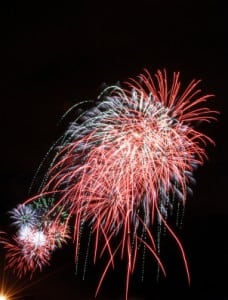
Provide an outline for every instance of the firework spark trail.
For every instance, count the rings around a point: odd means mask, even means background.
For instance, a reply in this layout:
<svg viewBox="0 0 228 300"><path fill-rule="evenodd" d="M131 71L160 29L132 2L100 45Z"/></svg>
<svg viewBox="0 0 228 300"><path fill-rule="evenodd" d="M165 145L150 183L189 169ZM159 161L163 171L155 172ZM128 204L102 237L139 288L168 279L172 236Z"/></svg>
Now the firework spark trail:
<svg viewBox="0 0 228 300"><path fill-rule="evenodd" d="M205 150L206 145L213 142L210 138L194 129L194 123L199 121L208 122L216 119L216 112L201 105L213 95L201 95L201 91L197 87L200 81L192 80L182 94L179 78L179 73L174 73L170 85L165 71L157 71L154 80L146 69L144 74L139 75L137 79L129 79L124 88L117 86L112 86L105 88L98 98L93 108L87 109L71 124L60 142L57 153L46 176L38 195L25 201L25 205L29 205L37 199L46 195L53 196L56 200L45 214L53 221L58 223L62 213L66 211L68 216L65 220L66 229L71 219L74 219L75 260L79 260L80 241L84 226L89 226L94 237L94 262L107 251L109 258L98 285L97 293L108 269L113 266L118 252L122 259L127 259L126 282L126 300L128 293L129 279L135 268L138 252L138 244L143 244L153 256L165 275L165 269L159 257L159 248L153 235L154 228L159 224L164 226L177 243L181 253L189 282L190 278L188 266L184 251L180 241L168 223L168 217L173 208L173 203L169 200L173 198L184 207L188 193L191 192L190 185L194 182L193 173L196 167L203 164L207 158ZM120 237L120 244L114 246L115 237Z"/></svg>

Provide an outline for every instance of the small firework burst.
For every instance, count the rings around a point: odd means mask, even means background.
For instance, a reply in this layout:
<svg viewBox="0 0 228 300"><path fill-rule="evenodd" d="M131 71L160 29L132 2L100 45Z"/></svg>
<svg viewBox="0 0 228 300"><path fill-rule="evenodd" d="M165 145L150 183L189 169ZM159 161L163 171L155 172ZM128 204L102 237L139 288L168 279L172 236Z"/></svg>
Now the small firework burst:
<svg viewBox="0 0 228 300"><path fill-rule="evenodd" d="M54 250L63 246L64 243L65 245L70 238L69 229L69 228L64 225L66 224L62 224L54 222L48 225L46 229L47 234L51 249Z"/></svg>
<svg viewBox="0 0 228 300"><path fill-rule="evenodd" d="M26 205L20 204L15 208L10 211L10 216L13 221L12 224L18 227L19 228L22 226L33 226L37 224L38 218L36 210L35 211L32 207L32 205Z"/></svg>
<svg viewBox="0 0 228 300"><path fill-rule="evenodd" d="M13 236L12 240L4 239L0 242L4 245L3 246L6 251L6 264L7 262L6 268L11 270L20 278L28 274L32 276L34 272L38 269L41 271L45 265L48 265L51 257L51 253L50 248L43 235L36 232L34 236L31 232L31 236L27 235L26 238L18 236Z"/></svg>
<svg viewBox="0 0 228 300"><path fill-rule="evenodd" d="M53 251L62 246L69 238L69 228L61 221L67 216L62 212L61 214L65 217L59 217L57 222L52 220L53 216L57 215L57 212L49 215L50 210L52 209L53 199L49 198L47 199L43 197L35 199L35 201L29 204L22 204L10 211L10 216L13 221L12 223L17 229L16 233L12 239L7 238L5 234L0 241L7 252L6 257L7 269L12 268L14 273L21 277L27 274L33 275L33 274L37 269L42 270L44 266L49 264ZM57 210L59 212L59 206Z"/></svg>

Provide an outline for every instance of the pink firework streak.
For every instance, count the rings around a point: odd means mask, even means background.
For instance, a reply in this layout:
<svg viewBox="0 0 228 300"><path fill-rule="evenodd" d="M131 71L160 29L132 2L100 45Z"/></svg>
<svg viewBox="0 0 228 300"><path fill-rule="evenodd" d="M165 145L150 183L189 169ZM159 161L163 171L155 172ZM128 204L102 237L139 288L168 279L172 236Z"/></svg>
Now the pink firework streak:
<svg viewBox="0 0 228 300"><path fill-rule="evenodd" d="M49 215L54 214L56 223L62 211L67 211L69 216L66 221L74 220L75 257L78 262L83 227L89 226L92 234L94 263L102 256L108 257L107 262L97 287L97 294L108 270L114 268L118 254L126 261L126 286L125 297L128 298L129 282L131 275L135 270L140 245L146 248L157 262L162 273L166 275L165 268L160 258L157 240L154 236L154 232L158 226L164 226L176 242L181 254L189 283L190 279L189 269L184 250L180 240L168 223L168 217L174 206L173 199L184 207L193 180L193 173L197 166L202 165L207 157L205 151L206 144L213 142L210 138L194 129L194 124L199 122L209 122L216 119L216 113L203 105L213 95L201 95L201 91L197 88L199 81L194 80L181 92L179 73L174 73L170 84L167 78L166 71L157 71L153 80L147 70L136 79L130 79L123 87L117 86L111 86L104 89L92 108L88 108L82 112L74 122L69 126L58 147L58 151L47 173L39 195L27 200L24 204L28 205L38 198L52 195L56 198L56 202L50 210ZM60 207L58 215L52 213Z"/></svg>

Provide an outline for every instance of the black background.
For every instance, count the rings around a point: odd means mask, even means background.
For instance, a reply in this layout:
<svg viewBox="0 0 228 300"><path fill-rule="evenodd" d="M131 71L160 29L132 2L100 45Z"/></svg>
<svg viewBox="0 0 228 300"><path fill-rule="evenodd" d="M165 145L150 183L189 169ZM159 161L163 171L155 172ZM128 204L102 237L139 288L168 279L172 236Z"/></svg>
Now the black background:
<svg viewBox="0 0 228 300"><path fill-rule="evenodd" d="M168 279L156 285L148 272L144 284L133 283L130 288L129 299L161 299L169 297L184 299L227 299L228 240L227 235L228 224L227 183L227 84L227 27L225 1L173 1L141 0L139 1L75 1L74 5L63 2L59 4L32 2L6 3L1 9L1 50L0 69L1 75L0 122L1 137L0 194L0 222L3 230L7 229L9 222L7 211L12 208L27 197L29 186L38 165L50 146L63 131L62 127L57 125L59 120L66 110L79 101L96 97L100 86L105 82L110 84L136 76L146 67L152 74L159 69L166 68L168 72L179 71L184 85L194 78L202 80L201 87L205 93L216 94L210 106L220 111L219 121L205 127L205 132L215 140L216 147L211 146L207 149L209 160L196 174L197 184L194 188L194 195L187 204L184 226L181 235L190 263L192 282L191 288L187 287L184 273L171 249L167 249L169 270ZM85 281L74 276L74 257L73 248L69 247L55 254L52 265L32 280L29 288L29 281L16 279L7 273L8 286L14 284L25 289L17 293L24 299L93 299L99 268L88 266L88 275ZM120 270L110 274L98 299L122 299L124 289Z"/></svg>

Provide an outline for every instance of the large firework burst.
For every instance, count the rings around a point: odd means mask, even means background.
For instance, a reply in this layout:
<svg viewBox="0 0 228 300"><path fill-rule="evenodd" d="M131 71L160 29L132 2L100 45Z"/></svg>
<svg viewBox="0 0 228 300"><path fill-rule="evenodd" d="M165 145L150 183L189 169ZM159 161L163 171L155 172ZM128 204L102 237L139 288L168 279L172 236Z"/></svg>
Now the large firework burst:
<svg viewBox="0 0 228 300"><path fill-rule="evenodd" d="M74 220L74 227L75 257L78 262L80 247L80 242L85 226L89 226L90 230L89 239L93 238L94 262L106 253L108 257L107 262L98 284L97 293L109 268L114 267L118 253L126 262L126 297L127 299L130 275L134 272L138 254L139 244L150 252L157 262L161 271L165 274L165 269L159 256L160 250L159 233L155 239L154 231L164 226L176 242L182 256L188 279L190 283L189 269L182 244L167 221L176 204L184 208L187 196L191 191L191 185L194 180L193 173L196 167L203 164L206 158L205 145L213 142L210 138L196 130L194 124L198 122L209 122L216 119L215 112L202 105L213 95L201 95L201 90L197 89L199 81L193 80L183 91L180 86L179 73L174 73L170 84L167 78L166 71L158 71L153 80L147 70L136 79L130 79L123 87L117 86L110 86L105 88L94 103L93 107L88 108L83 111L78 110L78 104L70 110L79 112L77 118L72 122L59 142L54 159L44 179L38 195L25 201L26 211L32 223L36 218L36 214L31 212L30 205L40 197L53 196L55 201L48 211L42 214L58 224L63 213L67 212L64 221L67 229L69 220ZM28 222L21 212L14 211L13 216L15 224Z"/></svg>

